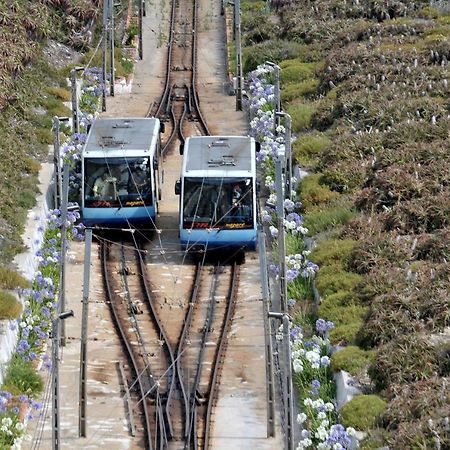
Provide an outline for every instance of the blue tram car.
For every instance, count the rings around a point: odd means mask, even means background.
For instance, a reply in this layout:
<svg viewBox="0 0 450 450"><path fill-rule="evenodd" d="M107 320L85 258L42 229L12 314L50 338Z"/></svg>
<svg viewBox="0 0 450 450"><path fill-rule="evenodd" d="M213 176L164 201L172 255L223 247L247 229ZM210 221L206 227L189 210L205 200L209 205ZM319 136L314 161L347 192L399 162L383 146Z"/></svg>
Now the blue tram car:
<svg viewBox="0 0 450 450"><path fill-rule="evenodd" d="M139 227L154 228L160 189L159 185L158 158L160 151L160 134L163 130L160 121L155 118L104 118L95 120L90 129L82 154L82 219L85 226L120 228Z"/></svg>
<svg viewBox="0 0 450 450"><path fill-rule="evenodd" d="M204 251L255 250L257 237L256 190L256 158L257 144L253 138L244 136L195 136L187 139L184 145L179 149L183 154L181 179L176 183L175 192L180 195L180 215L179 232L182 249L189 251Z"/></svg>

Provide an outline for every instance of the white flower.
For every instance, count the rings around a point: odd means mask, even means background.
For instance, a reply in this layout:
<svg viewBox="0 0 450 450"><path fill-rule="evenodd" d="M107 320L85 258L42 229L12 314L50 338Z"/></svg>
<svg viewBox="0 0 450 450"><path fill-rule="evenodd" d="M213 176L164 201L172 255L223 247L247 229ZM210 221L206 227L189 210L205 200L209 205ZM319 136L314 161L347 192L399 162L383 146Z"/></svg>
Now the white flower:
<svg viewBox="0 0 450 450"><path fill-rule="evenodd" d="M324 406L327 412L330 412L334 410L334 405L330 402L326 402Z"/></svg>
<svg viewBox="0 0 450 450"><path fill-rule="evenodd" d="M307 419L307 415L305 413L301 413L297 415L297 423L300 424L304 423Z"/></svg>
<svg viewBox="0 0 450 450"><path fill-rule="evenodd" d="M302 363L301 360L297 359L296 358L293 362L293 369L295 373L298 373L303 371L303 367L304 368Z"/></svg>
<svg viewBox="0 0 450 450"><path fill-rule="evenodd" d="M327 416L325 412L321 411L320 411L317 416L320 419L325 419Z"/></svg>
<svg viewBox="0 0 450 450"><path fill-rule="evenodd" d="M315 437L323 441L324 441L328 438L328 434L325 428L321 426L316 430Z"/></svg>
<svg viewBox="0 0 450 450"><path fill-rule="evenodd" d="M304 406L313 406L313 400L311 398L308 398L304 399L303 404L304 402Z"/></svg>
<svg viewBox="0 0 450 450"><path fill-rule="evenodd" d="M348 427L346 430L347 434L352 437L355 437L356 435L356 430L352 427Z"/></svg>

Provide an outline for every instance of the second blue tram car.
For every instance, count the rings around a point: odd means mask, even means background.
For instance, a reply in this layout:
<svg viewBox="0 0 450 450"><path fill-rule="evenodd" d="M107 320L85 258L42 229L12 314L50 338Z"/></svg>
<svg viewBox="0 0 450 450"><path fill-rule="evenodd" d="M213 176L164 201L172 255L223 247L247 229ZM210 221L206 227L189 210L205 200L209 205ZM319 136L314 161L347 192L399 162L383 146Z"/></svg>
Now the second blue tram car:
<svg viewBox="0 0 450 450"><path fill-rule="evenodd" d="M154 228L159 194L158 156L160 152L160 132L163 131L159 120L155 118L104 118L95 120L90 129L82 154L82 218L84 225L92 227L141 227Z"/></svg>
<svg viewBox="0 0 450 450"><path fill-rule="evenodd" d="M252 250L256 248L257 233L256 228L256 158L257 144L253 138L245 136L195 136L187 139L182 149L183 157L181 178L176 187L176 193L181 195L180 202L180 220L179 229L182 248L188 251L204 250L205 251Z"/></svg>

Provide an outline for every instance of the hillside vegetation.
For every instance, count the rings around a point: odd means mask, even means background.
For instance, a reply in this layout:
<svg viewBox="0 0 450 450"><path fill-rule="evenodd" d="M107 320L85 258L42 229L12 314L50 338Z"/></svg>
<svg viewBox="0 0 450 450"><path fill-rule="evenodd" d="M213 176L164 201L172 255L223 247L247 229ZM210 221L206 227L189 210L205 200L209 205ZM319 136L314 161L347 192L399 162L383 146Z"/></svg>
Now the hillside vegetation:
<svg viewBox="0 0 450 450"><path fill-rule="evenodd" d="M366 361L371 381L365 392L379 394L388 403L385 411L371 429L363 448L377 448L384 445L397 449L450 448L449 416L450 412L450 314L448 294L450 290L450 99L449 61L450 57L450 7L447 2L395 0L313 0L297 2L272 2L270 10L264 2L244 2L242 23L245 67L249 72L268 59L281 65L282 106L292 117L292 127L296 137L293 148L297 164L313 173L300 184L300 195L307 224L319 246L311 256L321 267L315 281L322 297L318 312L322 318L336 322L330 336L334 344L359 346L374 356Z"/></svg>
<svg viewBox="0 0 450 450"><path fill-rule="evenodd" d="M40 163L47 155L47 146L52 143L51 120L54 115L67 115L71 112L62 105L62 101L70 99L64 75L60 70L70 59L53 59L48 43L55 41L84 51L90 43L93 22L98 15L99 0L9 0L0 4L1 50L0 67L0 260L4 263L10 261L11 257L21 249L20 238L27 210L34 205L37 192L36 186ZM60 43L55 48L64 48Z"/></svg>

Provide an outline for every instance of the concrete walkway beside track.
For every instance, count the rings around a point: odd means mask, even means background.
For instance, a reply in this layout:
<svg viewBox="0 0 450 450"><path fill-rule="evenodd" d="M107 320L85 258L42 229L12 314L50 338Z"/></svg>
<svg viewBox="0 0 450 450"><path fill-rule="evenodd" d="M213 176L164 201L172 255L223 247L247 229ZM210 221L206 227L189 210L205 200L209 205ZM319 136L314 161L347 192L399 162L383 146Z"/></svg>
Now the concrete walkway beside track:
<svg viewBox="0 0 450 450"><path fill-rule="evenodd" d="M123 390L117 363L123 358L120 343L112 326L109 308L105 303L97 243L92 245L88 328L87 437L80 438L78 432L79 366L84 254L84 243L72 242L68 251L67 264L66 309L73 309L75 316L65 321L67 339L60 364L60 399L61 449L103 449L114 450L143 448L130 436ZM266 439L266 393L264 335L258 255L252 252L247 258L246 267L241 276L241 288L247 293L243 313L233 321L227 353L219 388L219 400L213 414L212 449L283 449L283 441L278 414L276 438ZM229 82L225 72L226 42L224 38L223 19L220 15L220 2L201 1L199 12L198 56L199 72L197 82L202 112L213 134L246 135L248 126L245 112L235 112L235 97L228 95ZM167 48L160 36L166 36L169 15L167 2L155 0L143 20L143 60L136 63L131 93L119 93L107 99L107 108L102 117L145 117L153 101L160 97L164 81L164 58ZM28 433L33 439L23 444L24 449L52 449L52 410L49 377L44 368L41 374L47 378L47 405L43 417L29 422ZM159 226L164 230L166 224L178 219L178 198L173 193L173 186L180 172L179 160L171 159L165 170L162 208ZM179 270L177 258L173 258L173 271ZM177 286L163 286L167 289L177 289ZM172 230L173 235L176 240L176 231Z"/></svg>

